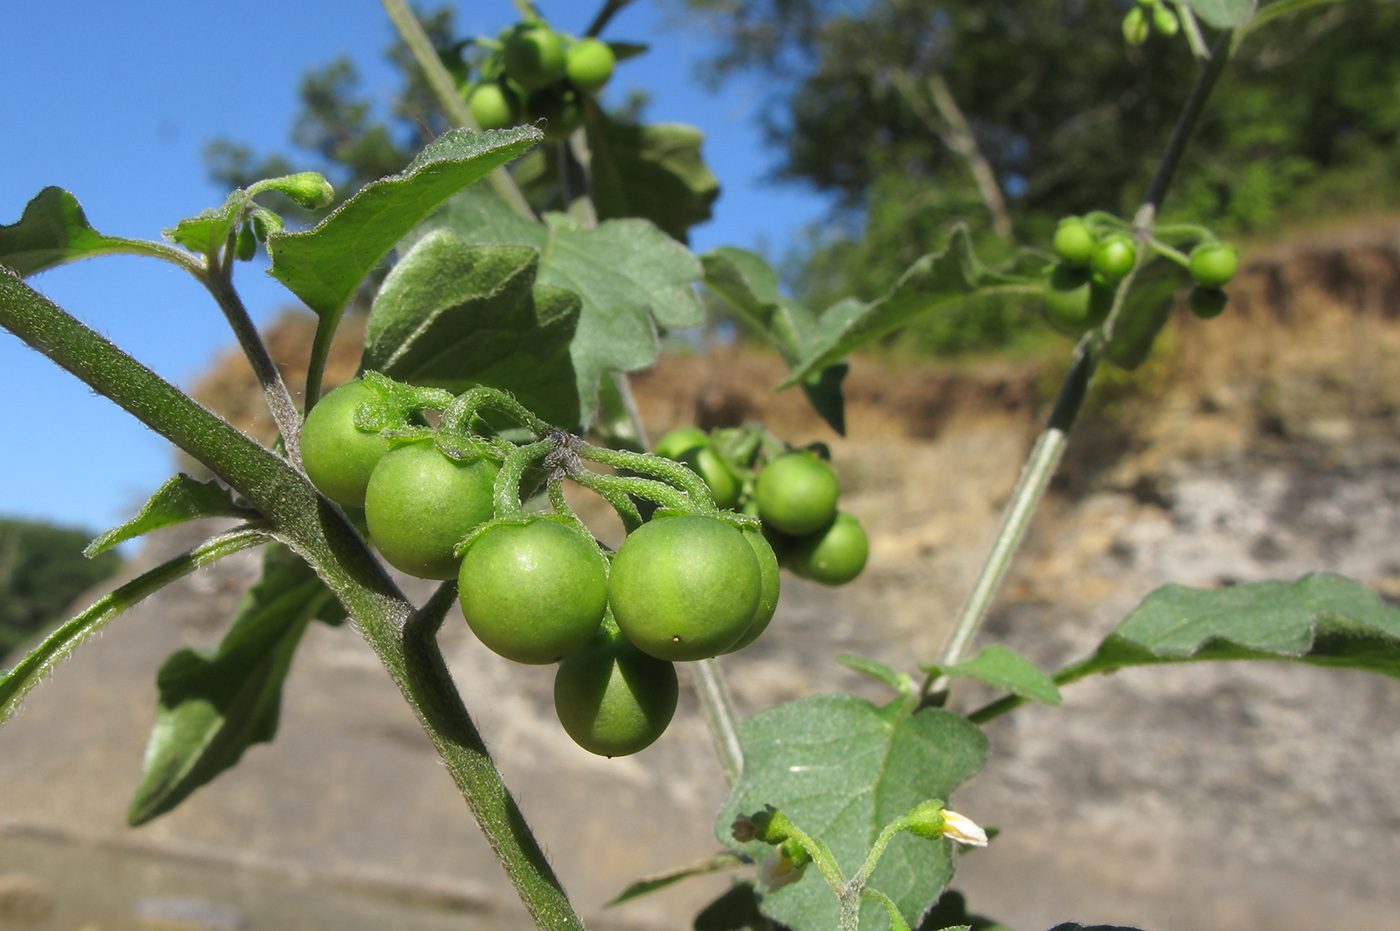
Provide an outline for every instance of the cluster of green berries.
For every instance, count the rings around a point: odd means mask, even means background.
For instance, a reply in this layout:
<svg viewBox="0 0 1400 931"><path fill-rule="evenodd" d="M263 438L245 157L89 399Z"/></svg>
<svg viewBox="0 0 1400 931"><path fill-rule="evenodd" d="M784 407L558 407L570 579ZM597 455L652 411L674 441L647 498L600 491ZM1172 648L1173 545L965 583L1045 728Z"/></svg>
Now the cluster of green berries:
<svg viewBox="0 0 1400 931"><path fill-rule="evenodd" d="M764 534L782 566L800 577L835 587L852 581L864 570L869 554L869 540L857 518L838 509L840 490L836 473L827 460L810 450L782 451L755 470L742 454L737 461L725 457L711 436L696 428L681 428L664 435L656 446L655 453L686 464L706 481L722 507L734 508L761 521Z"/></svg>
<svg viewBox="0 0 1400 931"><path fill-rule="evenodd" d="M1045 318L1057 330L1075 338L1104 323L1112 308L1118 283L1139 263L1138 246L1120 227L1092 222L1088 218L1072 216L1061 219L1052 240L1052 248L1059 261L1053 266L1045 286L1043 309ZM1220 315L1229 300L1222 288L1237 272L1238 262L1235 246L1204 236L1187 257L1165 249L1186 266L1195 284L1187 305L1202 320Z"/></svg>
<svg viewBox="0 0 1400 931"><path fill-rule="evenodd" d="M484 645L510 661L538 665L558 663L554 692L557 718L580 747L604 756L636 753L661 736L678 704L675 662L705 659L749 645L768 627L779 597L779 562L757 521L711 504L698 477L666 459L599 449L559 430L537 430L535 443L516 447L497 436L455 438L400 417L400 428L366 429L368 412L392 407L382 386L394 384L376 376L375 381L355 381L331 391L314 406L304 422L301 449L307 476L325 496L347 507L363 508L369 538L385 561L409 575L432 579L456 579L465 621ZM564 477L596 490L632 519L631 531L615 554L599 545L558 495ZM554 513L528 513L520 501L541 484L548 484ZM645 524L628 495L650 495L662 508ZM636 478L605 475L584 467L584 459L625 466Z"/></svg>
<svg viewBox="0 0 1400 931"><path fill-rule="evenodd" d="M546 137L552 141L563 140L578 127L582 119L583 97L595 95L610 79L617 59L609 44L592 37L578 38L554 31L541 22L523 22L504 33L495 52L482 64L479 80L462 88L464 99L481 129L496 129L543 120Z"/></svg>
<svg viewBox="0 0 1400 931"><path fill-rule="evenodd" d="M1132 46L1142 45L1147 39L1153 29L1167 37L1175 36L1180 31L1180 21L1178 16L1170 7L1167 0L1140 0L1126 13L1122 22L1122 30L1125 41Z"/></svg>

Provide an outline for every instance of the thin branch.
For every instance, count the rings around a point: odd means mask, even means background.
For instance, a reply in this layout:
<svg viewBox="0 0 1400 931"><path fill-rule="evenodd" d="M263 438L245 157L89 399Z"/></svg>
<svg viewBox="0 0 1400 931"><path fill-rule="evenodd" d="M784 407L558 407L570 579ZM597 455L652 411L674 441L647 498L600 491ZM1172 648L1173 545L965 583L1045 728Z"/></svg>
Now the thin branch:
<svg viewBox="0 0 1400 931"><path fill-rule="evenodd" d="M606 0L605 4L599 11L585 33L589 37L595 37L599 35L615 15L632 2L632 0Z"/></svg>
<svg viewBox="0 0 1400 931"><path fill-rule="evenodd" d="M1003 197L992 168L979 147L971 127L941 74L934 72L927 78L928 92L938 113L934 114L916 88L911 77L903 69L893 69L888 73L892 83L914 112L940 139L947 148L962 158L968 166L980 195L991 216L993 228L1000 236L1009 237L1012 233L1012 227Z"/></svg>
<svg viewBox="0 0 1400 931"><path fill-rule="evenodd" d="M1068 435L1079 412L1134 277L1146 257L1140 254L1138 267L1120 284L1113 307L1101 331L1091 331L1080 343L1045 428L1033 448L1004 514L998 533L970 595L959 614L942 651L939 665L946 666L960 662L981 626L1067 445ZM1212 91L1227 62L1233 34L1223 37L1210 59L1202 67L1168 143L1157 172L1133 223L1140 237L1146 234ZM939 703L946 694L947 679L930 677L923 685L924 703Z"/></svg>
<svg viewBox="0 0 1400 931"><path fill-rule="evenodd" d="M208 274L201 279L219 305L234 333L262 389L276 425L283 439L288 459L296 469L301 470L300 437L302 419L286 385L231 281L231 266L223 268L211 268Z"/></svg>
<svg viewBox="0 0 1400 931"><path fill-rule="evenodd" d="M710 732L713 744L730 785L736 784L742 775L744 762L742 746L738 736L737 721L728 687L716 660L712 658L693 663L691 667L694 672L694 682L703 717Z"/></svg>
<svg viewBox="0 0 1400 931"><path fill-rule="evenodd" d="M386 11L415 57L450 124L479 132L479 127L417 18L403 0L381 0ZM504 167L495 169L486 180L516 214L533 221L537 219L521 191L507 171Z"/></svg>

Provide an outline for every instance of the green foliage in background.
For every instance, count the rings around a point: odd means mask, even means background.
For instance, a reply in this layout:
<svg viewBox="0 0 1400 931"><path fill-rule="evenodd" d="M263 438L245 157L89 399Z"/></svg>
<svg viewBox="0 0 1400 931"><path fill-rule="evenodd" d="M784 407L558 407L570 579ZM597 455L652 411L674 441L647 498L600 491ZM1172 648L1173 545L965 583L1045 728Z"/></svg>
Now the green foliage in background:
<svg viewBox="0 0 1400 931"><path fill-rule="evenodd" d="M82 555L92 535L83 530L55 526L47 523L12 519L0 519L0 663L12 651L66 617L64 611L85 591L114 574L124 562L116 551L105 552L90 560Z"/></svg>

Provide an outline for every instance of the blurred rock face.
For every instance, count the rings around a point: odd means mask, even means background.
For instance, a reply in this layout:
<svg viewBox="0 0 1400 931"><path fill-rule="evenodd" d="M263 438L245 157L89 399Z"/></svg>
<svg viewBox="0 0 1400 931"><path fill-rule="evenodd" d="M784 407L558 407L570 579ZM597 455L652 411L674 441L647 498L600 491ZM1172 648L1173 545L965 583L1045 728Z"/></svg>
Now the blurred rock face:
<svg viewBox="0 0 1400 931"><path fill-rule="evenodd" d="M1104 372L1062 470L981 639L1020 648L1045 669L1082 657L1150 590L1169 581L1205 586L1337 570L1400 597L1400 296L1393 230L1384 236L1290 246L1248 264L1224 318L1206 324L1182 314L1163 336L1164 351L1133 375ZM1070 686L1060 708L1028 707L989 726L994 753L986 771L957 797L957 810L1004 831L989 849L967 858L957 880L974 909L1029 931L1065 920L1182 929L1400 928L1400 740L1400 682L1360 674L1260 664L1152 668ZM407 895L507 922L521 918L509 887L408 708L353 629L313 626L292 668L279 735L170 815L134 833L122 821L154 710L153 671L172 649L214 644L258 566L257 554L240 554L150 599L65 663L0 734L0 830L181 855L393 897ZM787 576L777 618L760 643L723 661L741 715L817 692L844 690L882 701L883 688L832 663L834 653L855 652L905 668L933 657L974 576L1057 379L1054 371L1008 364L889 368L858 360L848 381L850 437L833 438L794 391L774 396L780 365L752 352L733 349L671 359L634 381L650 430L761 419L793 442L829 441L848 507L869 529L873 550L867 574L846 589L826 590ZM606 761L576 749L553 718L550 669L514 666L483 649L456 616L443 629L444 649L465 700L572 895L591 923L674 928L729 885L727 876L704 877L606 913L600 906L634 878L688 865L717 851L711 821L727 790L692 697L685 692L675 724L654 747L635 757ZM229 363L202 384L203 399L257 432L254 404ZM205 527L157 535L138 561L145 567L195 542ZM596 502L577 497L579 511L606 541L620 532ZM280 324L273 357L287 362L299 353L295 322ZM350 345L330 383L350 376L356 357ZM953 704L970 709L988 697L968 689ZM43 883L60 905L65 892L48 876ZM417 600L429 589L404 583Z"/></svg>

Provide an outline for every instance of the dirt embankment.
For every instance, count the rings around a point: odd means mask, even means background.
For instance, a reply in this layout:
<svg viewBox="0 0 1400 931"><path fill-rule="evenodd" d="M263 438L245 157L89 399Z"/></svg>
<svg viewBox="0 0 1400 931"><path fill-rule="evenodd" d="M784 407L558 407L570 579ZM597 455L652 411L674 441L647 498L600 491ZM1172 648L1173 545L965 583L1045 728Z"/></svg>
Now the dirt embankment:
<svg viewBox="0 0 1400 931"><path fill-rule="evenodd" d="M1334 569L1400 596L1400 225L1379 224L1250 255L1225 316L1206 324L1179 312L1152 360L1132 375L1105 371L982 638L1020 648L1047 669L1083 655L1148 591L1168 581L1204 586ZM1400 683L1374 676L1259 664L1160 668L1072 686L1061 708L1028 707L990 726L994 755L985 773L957 796L958 809L1004 830L991 850L968 857L957 879L975 907L1026 931L1073 919L1151 928L1293 931L1342 925L1400 931L1399 859ZM510 895L415 723L352 630L312 628L290 680L279 738L139 835L126 833L111 782L133 785L154 703L149 677L169 648L211 642L257 567L253 556L233 559L153 599L104 640L85 646L7 729L0 765L0 825L201 856L370 886L448 890L481 909L510 909ZM633 381L650 431L694 421L712 427L757 418L794 442L828 441L845 486L843 505L859 515L873 537L870 569L852 586L832 591L786 577L778 617L762 641L724 661L741 714L838 688L881 699L882 688L831 663L835 652L861 653L908 669L933 657L976 572L1064 363L928 365L890 369L858 358L847 381L849 436L834 438L795 392L772 394L782 372L776 360L731 346L703 356L672 356ZM630 879L698 861L715 849L710 823L725 791L692 699L657 746L634 758L604 762L574 749L551 718L549 674L499 661L449 622L443 644L472 711L576 899L589 915ZM609 913L600 923L673 928L729 882L710 876ZM227 362L198 386L199 397L265 439L270 428L245 365ZM304 364L310 321L288 318L269 335L274 357L291 374ZM350 376L358 358L350 339L334 353L330 381Z"/></svg>

